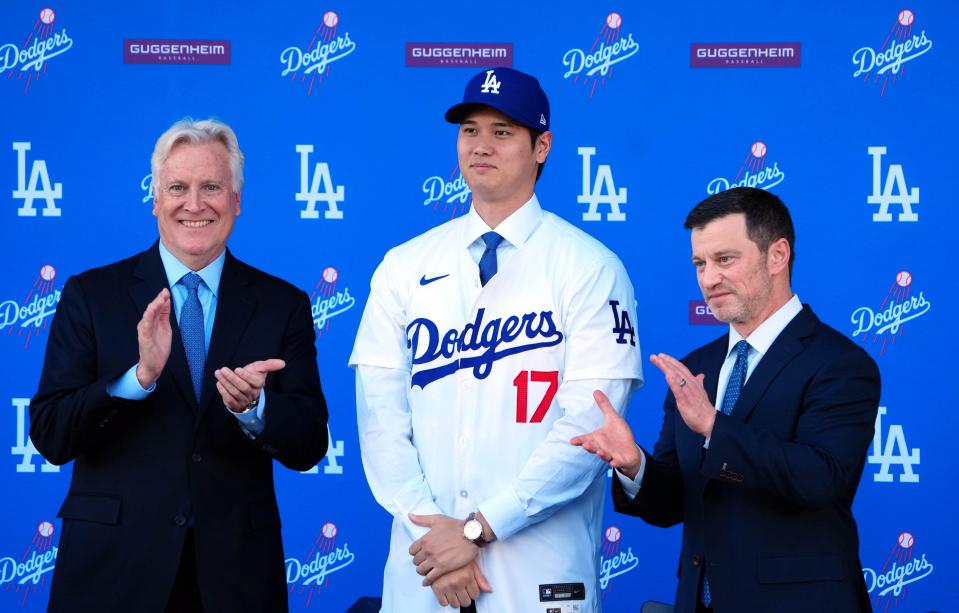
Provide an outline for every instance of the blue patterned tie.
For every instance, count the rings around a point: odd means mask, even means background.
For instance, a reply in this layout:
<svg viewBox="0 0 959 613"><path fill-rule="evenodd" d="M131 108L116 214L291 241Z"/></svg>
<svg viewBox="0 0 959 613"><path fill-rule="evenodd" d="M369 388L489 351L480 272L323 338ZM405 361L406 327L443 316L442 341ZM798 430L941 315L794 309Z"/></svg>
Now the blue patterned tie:
<svg viewBox="0 0 959 613"><path fill-rule="evenodd" d="M739 397L746 378L750 345L745 340L741 340L734 346L737 356L726 387L721 408L723 414L730 415ZM708 608L711 604L711 594L708 577L704 570L702 590L702 602Z"/></svg>
<svg viewBox="0 0 959 613"><path fill-rule="evenodd" d="M201 277L195 273L191 272L183 276L180 281L189 291L181 310L179 325L182 340L190 371L193 387L197 401L199 403L202 387L202 381L206 355L204 327L204 317L198 294L198 287L203 282Z"/></svg>
<svg viewBox="0 0 959 613"><path fill-rule="evenodd" d="M497 272L497 264L496 249L503 239L498 233L490 231L482 235L482 239L486 245L486 249L483 253L479 263L479 268L481 284L485 286L488 282Z"/></svg>

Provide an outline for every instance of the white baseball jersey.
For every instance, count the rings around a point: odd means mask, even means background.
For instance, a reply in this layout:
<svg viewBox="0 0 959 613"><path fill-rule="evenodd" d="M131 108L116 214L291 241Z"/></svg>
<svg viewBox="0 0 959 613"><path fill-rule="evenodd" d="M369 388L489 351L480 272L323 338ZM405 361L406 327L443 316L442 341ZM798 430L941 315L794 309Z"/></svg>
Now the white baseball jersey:
<svg viewBox="0 0 959 613"><path fill-rule="evenodd" d="M474 210L389 251L373 276L371 290L349 364L357 368L358 423L364 467L375 497L394 517L389 558L385 572L383 612L444 611L416 572L407 548L427 531L412 524L405 515L440 513L460 519L479 508L499 539L479 551L478 562L494 590L476 599L477 613L590 612L600 611L597 576L606 482L604 462L567 441L602 424L602 415L591 397L594 389L606 390L615 406L625 407L630 393L642 383L640 348L635 332L635 301L631 284L619 259L594 238L540 207L535 196L495 229L505 239L498 249L498 273L483 287L480 283L477 263L484 248L480 236L490 229ZM583 584L582 600L552 601L562 584Z"/></svg>

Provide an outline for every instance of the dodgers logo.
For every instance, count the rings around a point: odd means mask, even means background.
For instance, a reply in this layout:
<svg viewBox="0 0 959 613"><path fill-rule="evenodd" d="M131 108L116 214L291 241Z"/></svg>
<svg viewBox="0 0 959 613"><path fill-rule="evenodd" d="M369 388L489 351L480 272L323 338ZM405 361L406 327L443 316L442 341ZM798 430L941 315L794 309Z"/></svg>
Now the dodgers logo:
<svg viewBox="0 0 959 613"><path fill-rule="evenodd" d="M932 49L933 43L923 28L918 35L914 33L915 13L908 9L901 10L879 50L869 46L862 46L853 53L852 62L856 67L852 77L856 78L863 77L863 82L868 83L871 79L873 83L883 82L879 95L884 95L887 87L905 78L904 64L919 58Z"/></svg>
<svg viewBox="0 0 959 613"><path fill-rule="evenodd" d="M891 205L898 205L902 208L895 219L901 222L918 222L918 214L913 210L912 205L919 204L920 192L918 187L909 188L906 183L902 164L889 164L884 182L882 176L882 158L887 152L887 147L873 146L867 148L867 153L873 158L873 192L867 198L867 203L871 205L878 205L878 210L872 217L873 222L893 222L893 216L889 210Z"/></svg>
<svg viewBox="0 0 959 613"><path fill-rule="evenodd" d="M626 221L626 213L621 210L620 206L627 203L627 187L617 188L613 178L611 164L598 164L594 180L591 181L592 166L591 159L596 153L596 147L578 147L577 152L582 158L582 193L577 196L577 203L589 205L588 210L583 213L583 221L602 221L604 216L598 211L601 204L609 205L610 209L606 214L606 221Z"/></svg>
<svg viewBox="0 0 959 613"><path fill-rule="evenodd" d="M906 599L906 586L925 579L934 572L934 565L928 561L925 553L915 554L915 537L909 532L901 532L882 567L877 570L866 567L862 569L868 593L875 598L872 605L876 611L887 611L890 606L898 606Z"/></svg>
<svg viewBox="0 0 959 613"><path fill-rule="evenodd" d="M429 177L424 181L422 189L426 197L423 203L424 207L432 205L433 211L439 211L445 214L449 214L451 219L460 214L464 214L469 210L472 200L471 191L457 165L446 178L436 175Z"/></svg>
<svg viewBox="0 0 959 613"><path fill-rule="evenodd" d="M860 336L864 343L871 337L873 346L881 339L880 356L884 354L887 343L895 343L896 338L903 336L904 324L920 317L929 312L931 305L921 290L917 296L911 294L912 275L907 270L901 270L897 275L882 303L876 309L866 306L859 307L851 314L851 321L855 327L852 333L853 337Z"/></svg>
<svg viewBox="0 0 959 613"><path fill-rule="evenodd" d="M612 310L614 323L612 331L615 336L615 342L618 344L625 344L628 342L631 346L635 346L635 330L631 323L627 309L621 308L618 300L610 300L609 304Z"/></svg>
<svg viewBox="0 0 959 613"><path fill-rule="evenodd" d="M0 586L4 586L4 590L8 591L13 587L13 592L19 596L19 605L22 607L26 605L28 598L46 587L48 575L54 569L58 548L52 544L55 527L50 521L44 520L39 523L37 530L28 546L22 555L4 557L0 558Z"/></svg>
<svg viewBox="0 0 959 613"><path fill-rule="evenodd" d="M581 82L584 88L589 88L589 97L592 98L598 84L605 86L607 80L613 77L613 66L630 58L638 52L640 46L634 41L632 33L623 34L621 30L623 19L619 13L610 12L589 49L574 48L567 51L561 60L566 70L563 75L564 80L573 77L572 83Z"/></svg>
<svg viewBox="0 0 959 613"><path fill-rule="evenodd" d="M773 161L771 167L767 161L767 145L761 141L756 141L751 146L744 158L739 170L732 180L722 177L716 177L707 184L707 193L713 195L732 188L741 187L752 187L767 190L780 184L785 178L785 173L780 170L777 162Z"/></svg>
<svg viewBox="0 0 959 613"><path fill-rule="evenodd" d="M23 201L22 206L18 208L17 215L21 217L37 217L37 211L35 205L35 200L41 200L45 202L45 207L41 209L43 217L60 217L63 211L57 206L56 201L63 198L61 182L52 183L45 159L34 159L31 164L29 182L27 180L27 152L31 150L32 146L31 142L13 142L12 147L17 153L17 187L12 193L12 197Z"/></svg>
<svg viewBox="0 0 959 613"><path fill-rule="evenodd" d="M634 570L638 566L639 560L628 546L625 551L621 551L621 542L622 534L620 529L615 526L609 526L605 531L603 544L601 548L599 574L599 583L604 599L613 579Z"/></svg>
<svg viewBox="0 0 959 613"><path fill-rule="evenodd" d="M347 542L337 542L338 529L334 523L326 522L322 527L305 559L286 558L286 575L290 593L299 585L298 594L306 594L305 606L309 608L314 597L319 595L322 589L328 586L330 576L344 569L355 561L355 556L350 550Z"/></svg>
<svg viewBox="0 0 959 613"><path fill-rule="evenodd" d="M31 398L15 397L11 399L11 404L16 412L16 426L14 444L10 449L13 456L20 456L20 461L16 466L16 473L35 473L37 465L33 462L35 457L40 460L41 473L60 473L60 467L49 462L42 457L29 437L28 410Z"/></svg>
<svg viewBox="0 0 959 613"><path fill-rule="evenodd" d="M151 203L154 199L153 177L151 172L144 176L140 184L140 188L144 194L141 200L142 203Z"/></svg>
<svg viewBox="0 0 959 613"><path fill-rule="evenodd" d="M311 95L314 85L322 84L324 79L329 77L331 65L347 57L355 51L357 45L351 39L348 30L340 36L338 28L339 16L333 11L327 11L323 16L321 24L317 27L310 41L305 48L294 46L288 47L281 52L279 60L284 66L280 77L291 75L292 81L304 84L308 81L307 96Z"/></svg>
<svg viewBox="0 0 959 613"><path fill-rule="evenodd" d="M27 349L31 341L36 338L47 329L48 322L55 312L61 296L61 291L55 288L54 281L56 274L56 270L50 263L41 267L38 274L22 301L10 299L0 302L0 330L6 329L7 336L11 336L16 330L16 336L23 339L23 348Z"/></svg>
<svg viewBox="0 0 959 613"><path fill-rule="evenodd" d="M472 368L475 379L484 379L489 376L496 361L515 354L558 345L565 338L554 322L551 311L531 312L521 316L513 315L506 318L495 318L484 322L486 310L480 307L473 322L466 324L462 330L451 329L441 334L436 324L427 318L417 318L410 323L406 329L412 364L416 370L411 379L411 387L419 386L424 389L430 383L464 369ZM425 368L421 366L442 359L453 360L438 367ZM475 355L453 359L455 354L475 353Z"/></svg>
<svg viewBox="0 0 959 613"><path fill-rule="evenodd" d="M46 64L49 60L66 52L72 48L73 42L64 27L57 32L54 25L56 15L52 8L43 8L40 12L37 20L25 39L22 48L12 43L0 44L0 74L9 71L8 78L16 71L18 81L24 82L24 93L28 91L32 81L39 80L46 72Z"/></svg>
<svg viewBox="0 0 959 613"><path fill-rule="evenodd" d="M499 94L500 92L501 82L496 77L495 70L488 70L486 73L486 77L484 82L481 87L481 92L486 93Z"/></svg>
<svg viewBox="0 0 959 613"><path fill-rule="evenodd" d="M343 184L338 185L334 184L329 165L326 161L315 162L312 180L309 171L309 156L314 150L314 146L306 144L296 144L295 149L300 155L300 191L295 194L295 201L300 202L305 202L306 206L300 213L300 219L319 219L319 212L316 207L318 202L323 201L328 206L324 212L324 219L340 220L344 218L344 212L340 210L338 204L345 202L345 188Z"/></svg>
<svg viewBox="0 0 959 613"><path fill-rule="evenodd" d="M339 460L345 456L344 447L344 440L340 439L335 439L328 424L328 438L329 442L327 452L322 461L326 461L326 466L323 467L323 474L328 475L342 475L344 471L342 466ZM300 474L320 474L319 469L319 463L308 470L300 471Z"/></svg>
<svg viewBox="0 0 959 613"><path fill-rule="evenodd" d="M338 271L332 267L326 267L311 296L313 318L316 329L317 339L321 338L323 333L329 329L329 321L333 318L342 314L355 306L355 300L350 294L348 287L337 288Z"/></svg>
<svg viewBox="0 0 959 613"><path fill-rule="evenodd" d="M919 483L920 475L913 469L920 464L920 454L921 450L917 447L910 448L907 443L903 426L899 424L889 425L884 444L882 436L884 432L882 419L887 413L887 407L880 406L877 413L874 430L873 450L868 459L868 463L878 465L880 470L872 476L875 482L890 483L895 482L895 477L890 471L892 465L899 465L901 469L898 480L902 483Z"/></svg>

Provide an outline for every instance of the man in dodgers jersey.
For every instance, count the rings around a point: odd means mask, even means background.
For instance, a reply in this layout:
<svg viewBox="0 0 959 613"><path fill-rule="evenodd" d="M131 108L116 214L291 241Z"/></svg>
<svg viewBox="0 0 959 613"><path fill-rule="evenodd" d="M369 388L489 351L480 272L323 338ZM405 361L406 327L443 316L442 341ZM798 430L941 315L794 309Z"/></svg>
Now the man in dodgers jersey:
<svg viewBox="0 0 959 613"><path fill-rule="evenodd" d="M446 120L460 125L457 141L459 166L473 194L472 211L389 251L376 271L349 365L356 367L358 424L364 467L375 498L394 516L389 557L385 568L383 612L437 611L446 605L480 613L599 612L597 573L605 481L603 461L567 443L573 435L599 427L602 416L593 403L593 389L601 389L621 412L642 380L639 342L634 331L635 303L632 287L620 260L595 239L542 208L532 190L551 147L549 103L536 78L511 69L499 68L480 72L468 82L462 102L447 110Z"/></svg>

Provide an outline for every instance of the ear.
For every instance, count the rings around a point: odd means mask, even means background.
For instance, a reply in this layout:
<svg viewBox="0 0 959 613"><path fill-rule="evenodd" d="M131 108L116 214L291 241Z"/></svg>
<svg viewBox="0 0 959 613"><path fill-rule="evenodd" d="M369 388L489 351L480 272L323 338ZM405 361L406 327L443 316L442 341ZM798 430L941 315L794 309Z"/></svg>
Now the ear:
<svg viewBox="0 0 959 613"><path fill-rule="evenodd" d="M241 212L240 202L241 200L241 194L238 192L233 192L232 196L233 198L233 202L232 204L235 216L239 216Z"/></svg>
<svg viewBox="0 0 959 613"><path fill-rule="evenodd" d="M788 241L784 238L780 238L773 242L769 247L767 251L767 268L770 274L778 274L788 269L789 260L791 255L791 250Z"/></svg>
<svg viewBox="0 0 959 613"><path fill-rule="evenodd" d="M537 139L534 150L537 163L544 163L551 149L552 139L552 134L549 130L541 134Z"/></svg>

